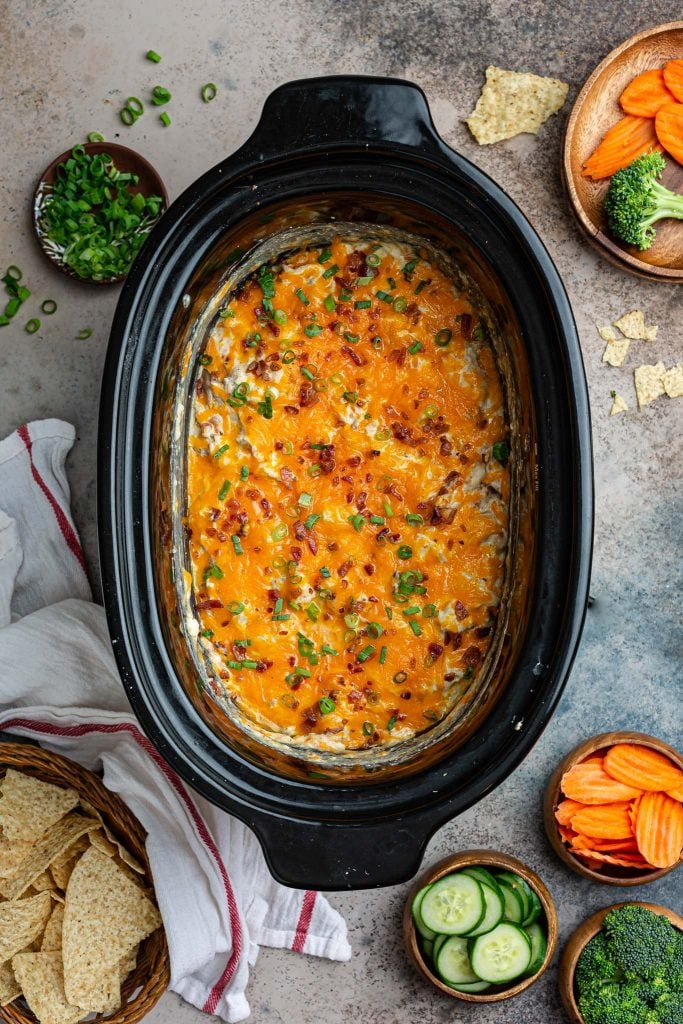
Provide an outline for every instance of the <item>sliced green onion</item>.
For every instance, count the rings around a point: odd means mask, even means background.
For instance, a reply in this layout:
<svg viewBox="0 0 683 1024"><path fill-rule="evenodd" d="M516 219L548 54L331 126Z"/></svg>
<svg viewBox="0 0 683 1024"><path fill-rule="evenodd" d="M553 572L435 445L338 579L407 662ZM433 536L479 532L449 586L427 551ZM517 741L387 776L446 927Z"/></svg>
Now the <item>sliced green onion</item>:
<svg viewBox="0 0 683 1024"><path fill-rule="evenodd" d="M213 454L213 458L217 459L228 450L229 450L230 446L228 443L223 443Z"/></svg>
<svg viewBox="0 0 683 1024"><path fill-rule="evenodd" d="M387 656L388 650L387 646L382 646L380 651L379 660L379 664L381 665L385 664Z"/></svg>
<svg viewBox="0 0 683 1024"><path fill-rule="evenodd" d="M419 514L415 513L407 513L405 516L405 520L412 525L423 525L424 521L423 517Z"/></svg>
<svg viewBox="0 0 683 1024"><path fill-rule="evenodd" d="M429 618L433 617L436 613L436 605L431 603L424 606L422 613L425 618Z"/></svg>
<svg viewBox="0 0 683 1024"><path fill-rule="evenodd" d="M414 294L420 294L425 287L430 283L428 279L420 281L414 290Z"/></svg>
<svg viewBox="0 0 683 1024"><path fill-rule="evenodd" d="M357 629L360 621L358 614L354 613L349 613L344 616L344 622L348 629L353 630Z"/></svg>
<svg viewBox="0 0 683 1024"><path fill-rule="evenodd" d="M76 338L78 340L87 340L92 336L93 332L93 328L83 328L77 333Z"/></svg>
<svg viewBox="0 0 683 1024"><path fill-rule="evenodd" d="M126 99L126 107L133 112L134 115L139 116L144 112L144 106L142 102L138 97L131 96Z"/></svg>
<svg viewBox="0 0 683 1024"><path fill-rule="evenodd" d="M249 469L247 465L243 465L240 470L240 478L245 481L249 475Z"/></svg>
<svg viewBox="0 0 683 1024"><path fill-rule="evenodd" d="M162 58L157 52L153 50L149 50L146 54L146 59L147 59L154 63L160 63Z"/></svg>
<svg viewBox="0 0 683 1024"><path fill-rule="evenodd" d="M88 134L87 138L90 143L99 143L105 141L104 135L97 131L93 131Z"/></svg>
<svg viewBox="0 0 683 1024"><path fill-rule="evenodd" d="M386 302L393 305L393 298L390 293L382 290L376 291L376 297L382 301Z"/></svg>
<svg viewBox="0 0 683 1024"><path fill-rule="evenodd" d="M207 568L205 575L207 576L211 576L219 580L223 578L224 574L221 568L217 564L213 563Z"/></svg>
<svg viewBox="0 0 683 1024"><path fill-rule="evenodd" d="M289 455L293 454L293 445L291 441L285 441L282 446L282 450L284 455Z"/></svg>
<svg viewBox="0 0 683 1024"><path fill-rule="evenodd" d="M205 366L210 365L212 361L212 357L205 353L204 353L199 356L198 361L200 365Z"/></svg>
<svg viewBox="0 0 683 1024"><path fill-rule="evenodd" d="M307 324L304 329L304 333L309 337L314 337L322 333L323 328L317 324Z"/></svg>
<svg viewBox="0 0 683 1024"><path fill-rule="evenodd" d="M493 443L492 452L493 456L502 466L506 466L509 459L510 451L509 445L505 441Z"/></svg>
<svg viewBox="0 0 683 1024"><path fill-rule="evenodd" d="M358 399L358 391L345 391L342 396L345 401L350 402L356 402Z"/></svg>
<svg viewBox="0 0 683 1024"><path fill-rule="evenodd" d="M368 645L359 652L356 660L361 663L363 663L368 660L374 655L375 651L375 647L372 645Z"/></svg>
<svg viewBox="0 0 683 1024"><path fill-rule="evenodd" d="M289 364L293 362L296 358L296 353L291 349L286 349L282 356L282 362L285 364Z"/></svg>
<svg viewBox="0 0 683 1024"><path fill-rule="evenodd" d="M383 525L386 523L386 519L384 517L376 515L371 515L369 520L371 524L378 525Z"/></svg>
<svg viewBox="0 0 683 1024"><path fill-rule="evenodd" d="M300 371L303 376L310 381L312 381L315 379L315 375L309 369L305 366L300 368Z"/></svg>
<svg viewBox="0 0 683 1024"><path fill-rule="evenodd" d="M412 548L408 545L401 545L397 550L397 555L399 559L404 560L409 560L413 555Z"/></svg>
<svg viewBox="0 0 683 1024"><path fill-rule="evenodd" d="M393 300L393 307L396 312L404 312L407 307L407 300L400 296Z"/></svg>
<svg viewBox="0 0 683 1024"><path fill-rule="evenodd" d="M366 258L366 263L370 266L376 267L380 265L381 261L381 257L376 253L370 253Z"/></svg>
<svg viewBox="0 0 683 1024"><path fill-rule="evenodd" d="M385 607L385 612L389 620L393 620L393 612L392 608L388 605L386 606Z"/></svg>
<svg viewBox="0 0 683 1024"><path fill-rule="evenodd" d="M314 622L318 620L320 613L321 609L315 602L311 602L307 608L307 613L309 618Z"/></svg>
<svg viewBox="0 0 683 1024"><path fill-rule="evenodd" d="M334 312L336 308L334 297L331 295L327 295L323 303L326 309L330 312Z"/></svg>
<svg viewBox="0 0 683 1024"><path fill-rule="evenodd" d="M326 715L331 713L335 711L336 706L335 701L328 697L320 698L319 705L320 711L322 715Z"/></svg>
<svg viewBox="0 0 683 1024"><path fill-rule="evenodd" d="M327 644L323 644L321 647L321 654L329 656L338 656L339 652L335 650Z"/></svg>
<svg viewBox="0 0 683 1024"><path fill-rule="evenodd" d="M416 614L419 614L421 610L419 606L412 606L403 610L403 615L408 616Z"/></svg>
<svg viewBox="0 0 683 1024"><path fill-rule="evenodd" d="M352 292L345 288L342 288L339 293L339 301L343 303L350 301L352 297Z"/></svg>
<svg viewBox="0 0 683 1024"><path fill-rule="evenodd" d="M34 334L39 330L41 325L41 321L37 318L32 318L25 324L25 331L30 334Z"/></svg>
<svg viewBox="0 0 683 1024"><path fill-rule="evenodd" d="M348 517L348 521L352 524L356 532L360 532L364 524L365 520L362 515L352 515Z"/></svg>
<svg viewBox="0 0 683 1024"><path fill-rule="evenodd" d="M295 293L300 300L304 305L308 305L309 301L306 295L302 289L298 288Z"/></svg>
<svg viewBox="0 0 683 1024"><path fill-rule="evenodd" d="M435 417L439 412L439 406L434 403L428 403L424 409L424 416L430 419Z"/></svg>
<svg viewBox="0 0 683 1024"><path fill-rule="evenodd" d="M423 350L423 346L420 341L416 341L408 347L408 351L410 354L414 354L422 350Z"/></svg>
<svg viewBox="0 0 683 1024"><path fill-rule="evenodd" d="M348 332L344 332L344 337L348 342L352 344L356 344L360 339L360 335L354 334Z"/></svg>
<svg viewBox="0 0 683 1024"><path fill-rule="evenodd" d="M299 505L305 507L309 507L312 505L313 499L311 494L306 492L302 492L298 500Z"/></svg>
<svg viewBox="0 0 683 1024"><path fill-rule="evenodd" d="M6 273L6 277L8 277L14 281L17 282L21 280L23 276L22 270L16 265L10 265L7 269Z"/></svg>
<svg viewBox="0 0 683 1024"><path fill-rule="evenodd" d="M436 333L434 340L436 345L440 347L445 347L450 343L452 336L452 331L449 329L441 329Z"/></svg>
<svg viewBox="0 0 683 1024"><path fill-rule="evenodd" d="M376 638L382 635L383 631L382 626L377 622L373 621L368 624L367 629L368 634Z"/></svg>
<svg viewBox="0 0 683 1024"><path fill-rule="evenodd" d="M266 393L263 400L257 403L257 412L265 418L268 419L273 419L273 412L272 399L270 394Z"/></svg>
<svg viewBox="0 0 683 1024"><path fill-rule="evenodd" d="M375 730L373 724L369 721L364 721L362 724L362 731L363 735L368 736L372 736Z"/></svg>
<svg viewBox="0 0 683 1024"><path fill-rule="evenodd" d="M309 531L313 526L321 517L320 515L316 514L312 514L307 517L304 524Z"/></svg>
<svg viewBox="0 0 683 1024"><path fill-rule="evenodd" d="M284 325L287 321L287 315L285 311L281 309L275 309L273 314L273 318L275 322L279 325Z"/></svg>
<svg viewBox="0 0 683 1024"><path fill-rule="evenodd" d="M227 604L227 609L231 614L236 615L241 613L245 609L245 605L243 602L233 601Z"/></svg>
<svg viewBox="0 0 683 1024"><path fill-rule="evenodd" d="M243 550L240 538L238 535L231 535L231 539L236 556L243 554Z"/></svg>
<svg viewBox="0 0 683 1024"><path fill-rule="evenodd" d="M137 118L134 112L128 107L123 107L119 113L119 117L122 123L126 126L132 126L135 122Z"/></svg>
<svg viewBox="0 0 683 1024"><path fill-rule="evenodd" d="M414 620L410 620L409 625L414 635L417 637L421 636L421 629L417 621L413 619Z"/></svg>
<svg viewBox="0 0 683 1024"><path fill-rule="evenodd" d="M160 116L159 119L164 126L167 127L171 125L171 119L167 112L163 112Z"/></svg>
<svg viewBox="0 0 683 1024"><path fill-rule="evenodd" d="M155 86L152 91L152 103L157 106L166 104L171 100L172 96L169 90L161 86Z"/></svg>
<svg viewBox="0 0 683 1024"><path fill-rule="evenodd" d="M340 373L336 373L331 375L329 379L331 383L338 385L343 383L343 379Z"/></svg>
<svg viewBox="0 0 683 1024"><path fill-rule="evenodd" d="M408 677L407 673L404 671L400 671L395 673L393 677L393 682L400 685L406 681Z"/></svg>
<svg viewBox="0 0 683 1024"><path fill-rule="evenodd" d="M397 720L396 716L391 716L387 723L386 727L388 731L392 731L397 721Z"/></svg>
<svg viewBox="0 0 683 1024"><path fill-rule="evenodd" d="M374 276L363 276L358 278L356 282L358 286L365 286L369 284L374 280Z"/></svg>
<svg viewBox="0 0 683 1024"><path fill-rule="evenodd" d="M316 478L322 474L322 467L320 463L314 463L309 466L307 471L309 476Z"/></svg>
<svg viewBox="0 0 683 1024"><path fill-rule="evenodd" d="M275 603L274 610L274 615L280 614L282 610L284 602L282 598L278 598Z"/></svg>
<svg viewBox="0 0 683 1024"><path fill-rule="evenodd" d="M213 100L217 94L217 87L214 83L210 82L202 86L200 93L203 102L207 103Z"/></svg>
<svg viewBox="0 0 683 1024"><path fill-rule="evenodd" d="M332 256L332 250L326 247L320 254L318 258L318 263L323 264L327 262Z"/></svg>
<svg viewBox="0 0 683 1024"><path fill-rule="evenodd" d="M324 566L322 567L321 567L319 571L321 576L325 578L329 578L331 574L331 573L328 567Z"/></svg>
<svg viewBox="0 0 683 1024"><path fill-rule="evenodd" d="M47 299L42 302L40 309L43 313L47 315L51 315L55 313L58 307L56 302L51 299Z"/></svg>
<svg viewBox="0 0 683 1024"><path fill-rule="evenodd" d="M211 639L214 635L214 631L210 629L205 629L203 630L202 630L200 635L205 638Z"/></svg>
<svg viewBox="0 0 683 1024"><path fill-rule="evenodd" d="M420 261L419 257L418 257L406 262L402 269L402 272L407 279L409 279L416 267Z"/></svg>
<svg viewBox="0 0 683 1024"><path fill-rule="evenodd" d="M328 279L332 277L339 272L340 268L337 264L333 264L333 265L325 270L322 275L323 279Z"/></svg>
<svg viewBox="0 0 683 1024"><path fill-rule="evenodd" d="M391 505L388 500L384 500L383 505L384 510L387 518L391 518L393 515L393 510Z"/></svg>
<svg viewBox="0 0 683 1024"><path fill-rule="evenodd" d="M354 308L359 310L371 308L372 304L371 300L362 300L354 302Z"/></svg>
<svg viewBox="0 0 683 1024"><path fill-rule="evenodd" d="M226 479L223 483L219 491L218 496L218 500L222 501L226 498L231 486L231 482Z"/></svg>

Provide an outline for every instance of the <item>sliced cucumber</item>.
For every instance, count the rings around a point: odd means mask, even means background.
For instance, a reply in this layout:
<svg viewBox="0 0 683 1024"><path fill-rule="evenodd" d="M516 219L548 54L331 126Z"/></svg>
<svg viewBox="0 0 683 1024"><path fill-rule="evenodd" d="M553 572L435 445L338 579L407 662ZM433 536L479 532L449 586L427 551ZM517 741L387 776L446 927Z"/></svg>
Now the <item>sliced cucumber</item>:
<svg viewBox="0 0 683 1024"><path fill-rule="evenodd" d="M542 911L542 905L538 896L535 891L530 890L531 904L531 909L525 918L522 924L525 929L537 921Z"/></svg>
<svg viewBox="0 0 683 1024"><path fill-rule="evenodd" d="M416 929L425 940L433 941L437 934L425 925L420 914L420 906L424 897L431 887L431 885L422 888L416 893L411 906L411 910Z"/></svg>
<svg viewBox="0 0 683 1024"><path fill-rule="evenodd" d="M424 925L435 932L448 935L463 935L473 930L483 919L485 912L485 903L481 885L476 879L459 872L444 877L433 884L424 896L419 907L419 913Z"/></svg>
<svg viewBox="0 0 683 1024"><path fill-rule="evenodd" d="M423 950L426 956L432 959L433 955L433 947L434 943L430 940L425 939L422 943Z"/></svg>
<svg viewBox="0 0 683 1024"><path fill-rule="evenodd" d="M438 935L435 939L433 945L432 958L435 963L437 958L440 950L444 943L447 941L448 937L447 935Z"/></svg>
<svg viewBox="0 0 683 1024"><path fill-rule="evenodd" d="M523 918L527 917L532 909L531 890L525 880L515 873L506 871L500 871L497 876L499 882L504 882L510 886L520 897L522 901Z"/></svg>
<svg viewBox="0 0 683 1024"><path fill-rule="evenodd" d="M503 896L504 906L504 915L506 920L516 924L521 924L525 916L524 909L525 905L519 893L509 885L503 879L499 879L498 884Z"/></svg>
<svg viewBox="0 0 683 1024"><path fill-rule="evenodd" d="M452 984L448 986L458 991L475 993L482 992L490 988L490 983L483 981L477 981L477 982L461 984Z"/></svg>
<svg viewBox="0 0 683 1024"><path fill-rule="evenodd" d="M533 923L524 929L530 939L531 945L531 961L526 971L528 975L535 974L541 967L545 958L547 949L547 938L545 933L538 923Z"/></svg>
<svg viewBox="0 0 683 1024"><path fill-rule="evenodd" d="M505 983L511 981L527 971L531 962L531 940L525 931L513 923L504 922L496 926L491 932L473 939L470 952L470 962L473 971L480 979L495 984Z"/></svg>
<svg viewBox="0 0 683 1024"><path fill-rule="evenodd" d="M498 924L502 921L504 914L504 903L501 891L497 885L495 889L482 881L480 881L485 903L485 913L481 922L472 930L468 933L468 937L475 937L490 931Z"/></svg>
<svg viewBox="0 0 683 1024"><path fill-rule="evenodd" d="M471 967L468 952L468 940L462 937L455 935L447 938L440 949L436 961L436 967L439 975L448 985L472 984L480 980Z"/></svg>
<svg viewBox="0 0 683 1024"><path fill-rule="evenodd" d="M478 866L469 866L463 869L462 868L463 873L470 875L479 881L495 889L498 889L498 884L494 875L485 868Z"/></svg>

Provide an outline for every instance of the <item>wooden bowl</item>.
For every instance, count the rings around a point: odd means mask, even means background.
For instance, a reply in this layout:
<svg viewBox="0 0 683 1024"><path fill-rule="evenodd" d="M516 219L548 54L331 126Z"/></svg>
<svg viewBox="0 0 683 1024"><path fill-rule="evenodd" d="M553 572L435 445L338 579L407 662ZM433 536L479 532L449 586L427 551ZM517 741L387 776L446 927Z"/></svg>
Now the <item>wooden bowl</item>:
<svg viewBox="0 0 683 1024"><path fill-rule="evenodd" d="M571 853L560 835L555 817L555 811L561 799L561 778L566 771L592 754L605 751L609 747L617 743L635 743L647 746L667 756L677 765L683 769L683 756L666 743L654 737L636 732L612 732L599 735L586 740L568 753L551 777L545 791L543 810L544 825L550 842L558 857L575 872L594 881L625 887L647 884L658 879L680 866L681 860L669 867L647 871L605 864L600 870L593 869Z"/></svg>
<svg viewBox="0 0 683 1024"><path fill-rule="evenodd" d="M558 928L557 915L553 899L540 877L524 863L504 853L485 849L465 851L443 859L422 875L413 887L405 906L403 918L403 930L405 943L409 956L423 976L442 992L452 997L472 1003L487 1003L505 1000L517 995L535 983L546 970L553 958L557 946ZM423 955L412 915L412 902L419 889L453 872L469 866L480 866L490 869L501 869L517 873L535 891L541 903L545 917L547 934L547 946L545 958L539 970L534 974L507 985L494 986L480 994L457 991L447 985L433 973Z"/></svg>
<svg viewBox="0 0 683 1024"><path fill-rule="evenodd" d="M0 778L8 767L57 786L73 788L97 810L111 831L145 869L143 878L148 888L153 891L153 882L145 848L145 833L140 823L117 795L107 789L96 775L70 760L31 744L2 742L0 746ZM140 944L136 966L121 986L122 1005L120 1009L108 1015L99 1014L89 1016L89 1021L111 1024L135 1024L148 1014L167 988L170 980L169 954L164 928L160 927ZM37 1024L36 1019L20 996L0 1009L0 1020L13 1024Z"/></svg>
<svg viewBox="0 0 683 1024"><path fill-rule="evenodd" d="M661 905L637 901L631 901L627 903L619 903L603 908L584 921L571 935L562 953L559 971L559 984L562 1003L571 1021L575 1024L586 1024L577 1004L574 981L575 971L579 956L586 945L602 928L603 921L610 910L629 905L640 906L667 917L676 928L683 930L683 918L676 913Z"/></svg>
<svg viewBox="0 0 683 1024"><path fill-rule="evenodd" d="M168 193L160 176L153 166L142 156L134 150L119 144L106 142L83 143L84 151L91 156L109 154L120 171L136 174L139 180L136 186L130 187L133 193L141 193L146 197L152 195L160 195L163 201L159 217L169 205ZM71 156L71 148L53 160L41 175L34 192L32 218L35 235L42 251L51 263L67 275L78 281L88 284L103 285L117 283L125 279L126 274L102 280L89 279L80 277L71 270L48 243L41 225L41 207L46 193L55 181L57 167Z"/></svg>
<svg viewBox="0 0 683 1024"><path fill-rule="evenodd" d="M582 165L597 146L608 129L625 114L617 102L624 88L637 75L646 70L660 68L670 59L683 57L683 20L644 31L632 37L611 52L598 66L585 83L574 104L566 126L563 145L562 174L573 211L581 228L591 243L616 266L648 279L683 284L683 222L674 220L663 220L657 223L657 237L651 248L643 252L615 241L609 236L603 209L603 201L609 185L609 179L594 182L582 175ZM667 165L661 182L673 191L680 191L683 181L683 167L665 154Z"/></svg>

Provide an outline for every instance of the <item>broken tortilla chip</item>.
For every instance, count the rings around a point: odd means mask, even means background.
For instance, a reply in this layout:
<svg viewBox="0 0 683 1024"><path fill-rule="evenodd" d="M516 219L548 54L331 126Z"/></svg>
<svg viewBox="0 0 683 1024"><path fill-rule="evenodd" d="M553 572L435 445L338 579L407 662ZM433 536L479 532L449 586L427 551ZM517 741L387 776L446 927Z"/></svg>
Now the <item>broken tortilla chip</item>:
<svg viewBox="0 0 683 1024"><path fill-rule="evenodd" d="M12 959L12 968L27 1003L41 1024L76 1024L84 1015L82 1009L69 1004L65 996L61 959L58 952L39 952L37 953L19 953Z"/></svg>
<svg viewBox="0 0 683 1024"><path fill-rule="evenodd" d="M161 926L161 918L157 909L137 885L128 878L112 858L92 846L79 860L72 873L67 890L62 934L65 986L68 1001L89 1011L105 1012L101 1007L111 996L114 975L119 986L119 963L143 939Z"/></svg>
<svg viewBox="0 0 683 1024"><path fill-rule="evenodd" d="M652 365L642 365L634 369L634 380L639 409L652 402L659 397L665 394L664 377L666 370L663 362Z"/></svg>
<svg viewBox="0 0 683 1024"><path fill-rule="evenodd" d="M61 819L78 804L78 795L73 789L64 789L23 774L12 769L8 769L0 785L0 825L6 838L10 840L35 841L51 826Z"/></svg>
<svg viewBox="0 0 683 1024"><path fill-rule="evenodd" d="M88 815L97 818L101 825L101 829L107 841L99 840L100 849L111 856L117 855L129 867L138 874L145 874L145 869L141 864L115 836L105 822L102 816L92 804L81 798L81 806ZM93 840L93 834L97 837L98 833L92 833L89 840L93 845L97 845L98 840Z"/></svg>
<svg viewBox="0 0 683 1024"><path fill-rule="evenodd" d="M645 323L644 314L642 310L633 310L628 312L615 321L613 325L627 338L633 340L655 340L658 328L655 324L648 328Z"/></svg>
<svg viewBox="0 0 683 1024"><path fill-rule="evenodd" d="M44 952L52 952L61 951L62 945L62 930L64 914L64 906L60 904L56 904L53 908L51 915L44 931L40 949Z"/></svg>
<svg viewBox="0 0 683 1024"><path fill-rule="evenodd" d="M19 897L50 864L57 855L61 853L80 836L97 825L97 821L70 812L66 817L54 823L34 845L28 856L22 861L14 874L0 881L0 893L10 901Z"/></svg>
<svg viewBox="0 0 683 1024"><path fill-rule="evenodd" d="M560 110L566 100L568 85L560 80L538 76L530 73L506 70L490 65L486 70L486 81L474 110L466 122L473 136L480 145L489 144L524 133L536 134L548 118Z"/></svg>
<svg viewBox="0 0 683 1024"><path fill-rule="evenodd" d="M42 935L50 916L53 904L47 892L23 900L7 901L0 904L0 964L10 960L13 955L23 950L31 943Z"/></svg>
<svg viewBox="0 0 683 1024"><path fill-rule="evenodd" d="M613 400L609 415L612 416L628 411L628 406L623 397L616 392L612 392L612 396Z"/></svg>
<svg viewBox="0 0 683 1024"><path fill-rule="evenodd" d="M663 385L666 395L670 398L683 397L683 364L676 364L663 375Z"/></svg>
<svg viewBox="0 0 683 1024"><path fill-rule="evenodd" d="M16 980L10 962L0 963L0 1006L6 1006L21 994L21 989Z"/></svg>
<svg viewBox="0 0 683 1024"><path fill-rule="evenodd" d="M605 325L606 326L597 327L597 331L599 335L604 341L608 342L617 340L617 336L611 326Z"/></svg>
<svg viewBox="0 0 683 1024"><path fill-rule="evenodd" d="M53 863L49 868L55 887L65 893L73 869L78 860L78 853L65 862L58 865Z"/></svg>
<svg viewBox="0 0 683 1024"><path fill-rule="evenodd" d="M612 341L608 341L603 354L602 361L614 367L620 367L624 361L630 346L630 341L627 339L619 339Z"/></svg>
<svg viewBox="0 0 683 1024"><path fill-rule="evenodd" d="M0 837L0 878L5 878L13 874L17 869L19 865L33 847L32 841L16 840L10 841L4 837Z"/></svg>

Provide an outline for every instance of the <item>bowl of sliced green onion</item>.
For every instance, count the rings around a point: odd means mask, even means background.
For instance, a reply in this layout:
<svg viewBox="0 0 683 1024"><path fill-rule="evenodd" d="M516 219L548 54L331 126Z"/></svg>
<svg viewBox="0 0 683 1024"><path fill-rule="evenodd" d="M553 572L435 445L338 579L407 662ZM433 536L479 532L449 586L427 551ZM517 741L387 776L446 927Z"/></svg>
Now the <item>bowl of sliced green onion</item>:
<svg viewBox="0 0 683 1024"><path fill-rule="evenodd" d="M61 271L81 281L98 284L118 283L124 279L148 235L168 205L168 196L160 175L145 158L129 148L100 140L77 145L53 160L41 176L34 193L33 220L36 236L42 251Z"/></svg>

